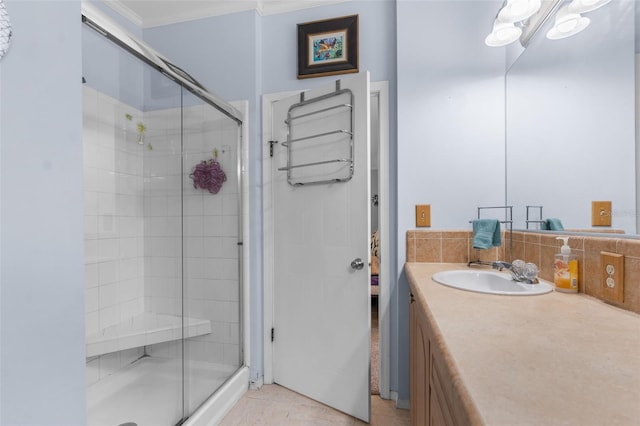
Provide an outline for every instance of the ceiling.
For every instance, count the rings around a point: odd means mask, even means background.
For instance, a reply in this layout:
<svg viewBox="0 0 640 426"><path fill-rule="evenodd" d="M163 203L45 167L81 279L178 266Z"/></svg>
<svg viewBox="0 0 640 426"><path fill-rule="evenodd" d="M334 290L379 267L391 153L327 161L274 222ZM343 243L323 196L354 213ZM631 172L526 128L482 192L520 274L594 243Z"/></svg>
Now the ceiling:
<svg viewBox="0 0 640 426"><path fill-rule="evenodd" d="M320 6L344 2L350 0L106 0L105 3L117 12L141 28L146 28L171 24L203 18L251 10L255 10L262 15L269 15Z"/></svg>

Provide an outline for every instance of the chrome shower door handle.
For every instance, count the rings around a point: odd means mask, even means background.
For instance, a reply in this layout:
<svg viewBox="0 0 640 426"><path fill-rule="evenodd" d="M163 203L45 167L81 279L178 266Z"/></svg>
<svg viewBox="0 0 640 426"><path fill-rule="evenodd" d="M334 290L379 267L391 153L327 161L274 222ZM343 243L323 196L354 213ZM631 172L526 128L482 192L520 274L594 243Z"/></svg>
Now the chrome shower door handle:
<svg viewBox="0 0 640 426"><path fill-rule="evenodd" d="M361 258L356 258L350 264L352 269L360 270L363 269L364 265L364 263Z"/></svg>

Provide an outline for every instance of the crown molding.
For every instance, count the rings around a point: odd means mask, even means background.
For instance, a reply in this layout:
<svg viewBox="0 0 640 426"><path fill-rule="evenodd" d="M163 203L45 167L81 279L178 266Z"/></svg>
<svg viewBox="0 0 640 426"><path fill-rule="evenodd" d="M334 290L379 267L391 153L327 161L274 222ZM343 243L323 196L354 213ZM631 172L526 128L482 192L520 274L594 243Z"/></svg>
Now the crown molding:
<svg viewBox="0 0 640 426"><path fill-rule="evenodd" d="M182 0L178 1L156 0L108 0L104 3L137 26L144 29L194 20L254 10L259 14L263 16L285 13L305 9L347 2L352 0L219 0L210 0L206 1L198 0Z"/></svg>

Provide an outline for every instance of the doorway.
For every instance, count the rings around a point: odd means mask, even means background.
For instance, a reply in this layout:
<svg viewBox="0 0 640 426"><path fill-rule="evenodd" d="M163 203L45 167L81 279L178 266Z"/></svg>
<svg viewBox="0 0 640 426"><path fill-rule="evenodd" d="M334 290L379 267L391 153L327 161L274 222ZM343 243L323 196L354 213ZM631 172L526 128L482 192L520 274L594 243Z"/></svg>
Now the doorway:
<svg viewBox="0 0 640 426"><path fill-rule="evenodd" d="M372 190L373 195L377 193L377 214L380 260L378 281L379 283L377 300L379 339L378 361L379 393L381 398L390 399L389 383L390 359L389 288L390 278L389 237L389 135L388 82L373 82L370 86L372 109L378 112L372 115L371 124L372 144L377 141L372 149L372 157L377 164L377 191ZM263 299L264 319L263 341L264 345L264 384L273 383L273 348L271 340L271 330L273 322L273 299L274 263L272 247L274 239L272 209L272 182L270 167L263 167L264 258L264 295ZM298 93L293 91L263 95L263 164L269 164L271 147L269 143L272 132L272 107L277 101Z"/></svg>

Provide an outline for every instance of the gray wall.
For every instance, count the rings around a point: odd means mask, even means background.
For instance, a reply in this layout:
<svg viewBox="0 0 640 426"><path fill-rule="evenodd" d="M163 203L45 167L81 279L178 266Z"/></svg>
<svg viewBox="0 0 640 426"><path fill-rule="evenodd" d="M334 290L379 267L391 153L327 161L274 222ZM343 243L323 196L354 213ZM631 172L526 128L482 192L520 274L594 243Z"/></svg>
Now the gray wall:
<svg viewBox="0 0 640 426"><path fill-rule="evenodd" d="M0 376L0 424L7 425L81 425L85 423L83 237L81 68L80 29L80 1L34 1L6 0L5 4L13 24L13 40L11 48L0 64L0 162L0 245Z"/></svg>

